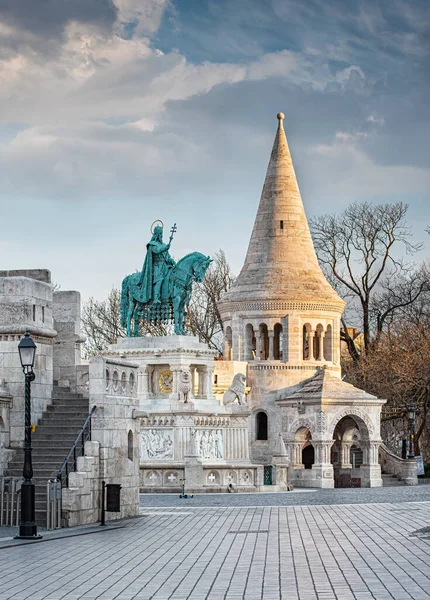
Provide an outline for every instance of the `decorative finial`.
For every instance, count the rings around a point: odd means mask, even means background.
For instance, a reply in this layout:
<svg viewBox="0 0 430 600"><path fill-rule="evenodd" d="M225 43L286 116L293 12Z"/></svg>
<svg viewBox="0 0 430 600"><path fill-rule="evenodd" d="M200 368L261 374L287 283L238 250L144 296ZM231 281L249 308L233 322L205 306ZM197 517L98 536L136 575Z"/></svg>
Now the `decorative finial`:
<svg viewBox="0 0 430 600"><path fill-rule="evenodd" d="M281 112L277 114L277 117L279 121L283 120L285 117L284 113Z"/></svg>

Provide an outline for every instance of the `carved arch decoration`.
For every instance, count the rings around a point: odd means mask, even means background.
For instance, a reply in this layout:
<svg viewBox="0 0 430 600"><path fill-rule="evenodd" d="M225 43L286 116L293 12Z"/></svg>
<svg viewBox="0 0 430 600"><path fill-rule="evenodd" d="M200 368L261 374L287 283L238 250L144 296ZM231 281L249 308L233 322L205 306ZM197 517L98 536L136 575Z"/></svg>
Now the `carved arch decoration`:
<svg viewBox="0 0 430 600"><path fill-rule="evenodd" d="M283 438L289 441L294 441L297 430L303 428L308 428L311 434L315 434L315 424L313 419L305 418L299 418L292 422L288 429L287 435Z"/></svg>
<svg viewBox="0 0 430 600"><path fill-rule="evenodd" d="M364 410L354 407L347 407L330 416L329 423L327 429L327 433L330 438L332 438L336 427L340 420L347 416L356 417L361 421L357 423L362 439L362 440L367 441L375 435L374 427L369 417Z"/></svg>

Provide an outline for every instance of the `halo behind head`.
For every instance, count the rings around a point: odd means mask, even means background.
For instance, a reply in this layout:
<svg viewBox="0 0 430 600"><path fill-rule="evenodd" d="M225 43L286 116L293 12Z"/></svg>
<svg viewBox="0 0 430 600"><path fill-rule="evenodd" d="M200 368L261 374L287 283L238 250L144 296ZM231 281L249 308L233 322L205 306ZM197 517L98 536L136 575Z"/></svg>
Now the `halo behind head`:
<svg viewBox="0 0 430 600"><path fill-rule="evenodd" d="M160 220L155 220L152 224L150 228L151 235L152 234L154 234L154 225L159 224L161 224L161 228L164 229L164 223Z"/></svg>

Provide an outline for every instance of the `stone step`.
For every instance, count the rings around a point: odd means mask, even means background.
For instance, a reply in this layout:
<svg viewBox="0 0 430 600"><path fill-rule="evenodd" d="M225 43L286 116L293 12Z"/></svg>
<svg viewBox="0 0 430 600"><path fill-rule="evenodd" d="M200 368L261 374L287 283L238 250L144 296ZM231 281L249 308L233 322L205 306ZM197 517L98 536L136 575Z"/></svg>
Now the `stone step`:
<svg viewBox="0 0 430 600"><path fill-rule="evenodd" d="M68 434L72 436L75 435L75 440L79 433L82 428L82 424L70 424L70 426L62 425L54 425L43 425L38 428L38 433L47 439L54 439L52 436L56 436L57 439L59 434ZM35 444L35 440L33 440L33 444ZM46 437L50 436L52 437Z"/></svg>
<svg viewBox="0 0 430 600"><path fill-rule="evenodd" d="M78 400L82 400L86 398L82 395L83 394L68 392L53 392L52 396L51 397L52 400L64 399L73 400L71 399Z"/></svg>
<svg viewBox="0 0 430 600"><path fill-rule="evenodd" d="M52 418L57 416L60 417L74 415L81 417L88 417L88 410L84 410L80 407L75 405L71 406L56 406L50 405L47 410L42 414L42 419L48 418Z"/></svg>
<svg viewBox="0 0 430 600"><path fill-rule="evenodd" d="M67 399L63 398L61 399L52 399L51 403L47 406L45 410L48 410L48 407L52 406L54 407L61 406L68 407L73 406L82 407L89 406L89 400L87 399Z"/></svg>
<svg viewBox="0 0 430 600"><path fill-rule="evenodd" d="M36 429L36 433L40 435L40 431L46 428L50 429L56 427L67 428L71 430L77 427L81 430L86 420L86 415L79 415L81 416L66 418L46 418L40 421Z"/></svg>
<svg viewBox="0 0 430 600"><path fill-rule="evenodd" d="M32 461L34 474L33 479L35 486L36 512L36 521L39 526L46 526L46 520L47 484L49 479L55 477L76 440L89 414L89 400L81 394L71 392L69 388L54 388L52 396L52 402L45 410L32 437ZM24 452L22 448L17 450L13 462L9 463L7 472L9 476L22 477L24 457ZM78 444L78 451L81 451L81 444Z"/></svg>
<svg viewBox="0 0 430 600"><path fill-rule="evenodd" d="M53 438L47 439L42 442L35 447L35 450L42 452L60 451L66 450L70 450L74 443L77 437L76 435L71 435L61 439L57 439Z"/></svg>

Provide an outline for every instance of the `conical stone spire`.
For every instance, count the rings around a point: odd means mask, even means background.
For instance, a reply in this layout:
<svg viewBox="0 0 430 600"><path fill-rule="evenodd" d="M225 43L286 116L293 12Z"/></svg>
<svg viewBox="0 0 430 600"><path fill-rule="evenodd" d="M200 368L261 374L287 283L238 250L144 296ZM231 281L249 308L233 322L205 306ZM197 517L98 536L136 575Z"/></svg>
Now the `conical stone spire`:
<svg viewBox="0 0 430 600"><path fill-rule="evenodd" d="M283 125L284 114L280 112L277 116L279 122L258 209L244 265L233 286L221 302L254 301L324 302L335 303L343 307L344 303L330 285L322 272L317 260Z"/></svg>

